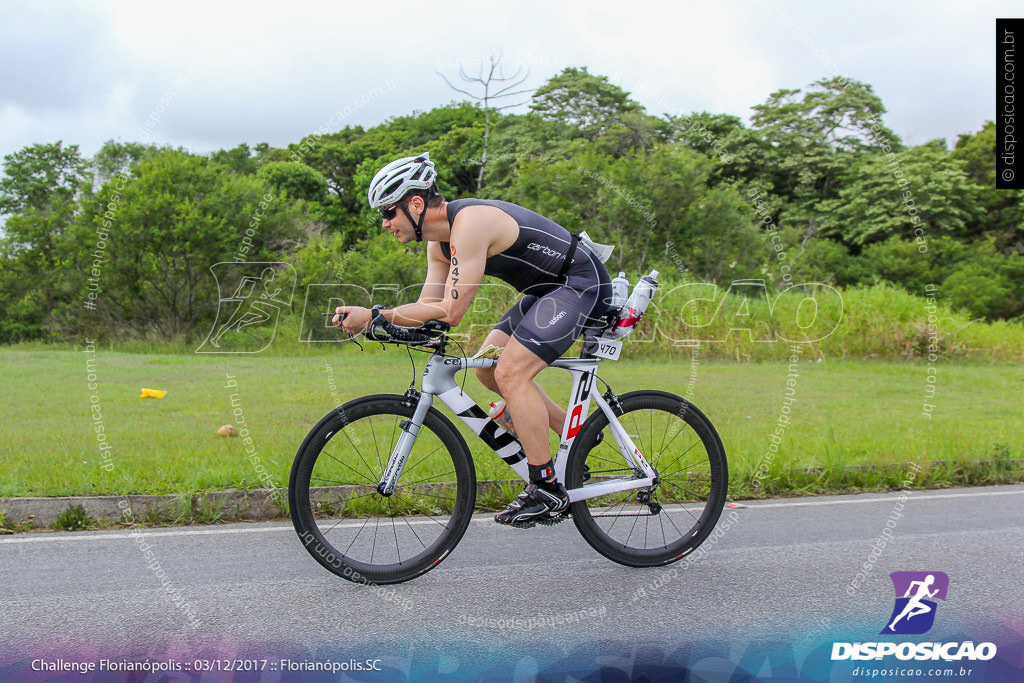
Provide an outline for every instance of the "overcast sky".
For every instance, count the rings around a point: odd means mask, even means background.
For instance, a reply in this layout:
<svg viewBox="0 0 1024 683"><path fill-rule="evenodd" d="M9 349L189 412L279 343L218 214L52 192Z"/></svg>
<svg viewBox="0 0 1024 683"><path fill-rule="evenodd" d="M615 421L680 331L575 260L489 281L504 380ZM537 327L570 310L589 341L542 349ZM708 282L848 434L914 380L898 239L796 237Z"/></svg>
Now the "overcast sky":
<svg viewBox="0 0 1024 683"><path fill-rule="evenodd" d="M994 115L995 17L1022 15L1020 2L898 2L873 0L817 3L782 0L677 1L657 3L594 0L497 2L493 0L352 2L292 0L288 2L149 1L3 2L0 9L0 156L34 143L62 140L91 156L106 139L167 143L200 152L262 142L285 147L334 119L333 129L356 124L367 126L462 99L434 71L454 75L460 63L472 69L489 55L503 53L506 65L530 68L529 86L536 87L567 66L585 66L627 90L654 115L707 111L749 117L750 108L780 88L803 88L819 78L840 74L872 84L889 111L884 121L912 145L977 130Z"/></svg>

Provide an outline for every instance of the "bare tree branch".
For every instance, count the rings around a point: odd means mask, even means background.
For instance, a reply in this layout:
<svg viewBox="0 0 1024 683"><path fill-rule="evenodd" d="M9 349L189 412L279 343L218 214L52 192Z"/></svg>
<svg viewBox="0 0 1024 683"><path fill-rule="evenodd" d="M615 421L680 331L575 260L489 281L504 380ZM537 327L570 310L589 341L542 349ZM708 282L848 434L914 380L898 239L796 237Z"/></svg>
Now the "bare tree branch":
<svg viewBox="0 0 1024 683"><path fill-rule="evenodd" d="M477 192L482 188L484 171L486 165L490 131L490 113L519 106L530 100L518 101L514 103L495 106L492 101L534 92L532 88L514 90L523 85L529 76L530 71L528 67L524 76L519 76L523 70L521 66L517 68L514 74L506 77L502 63L502 53L490 56L486 76L484 62L480 62L476 76L469 75L460 63L458 71L459 78L465 83L482 86L483 94L475 94L466 89L455 86L442 72L436 71L450 88L478 102L482 102L485 115L485 126L483 152L477 178ZM498 89L492 93L491 88L501 85Z"/></svg>

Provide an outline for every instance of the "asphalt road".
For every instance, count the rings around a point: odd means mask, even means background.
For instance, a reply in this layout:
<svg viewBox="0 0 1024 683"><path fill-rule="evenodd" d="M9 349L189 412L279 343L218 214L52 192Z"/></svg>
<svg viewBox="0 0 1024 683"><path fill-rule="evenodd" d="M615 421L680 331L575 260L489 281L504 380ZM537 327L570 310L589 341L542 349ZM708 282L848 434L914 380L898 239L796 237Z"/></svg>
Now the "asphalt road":
<svg viewBox="0 0 1024 683"><path fill-rule="evenodd" d="M687 643L782 642L808 650L837 638L875 639L893 608L892 570L943 571L951 580L933 635L964 634L996 624L1024 624L1024 485L911 493L900 513L897 493L761 501L723 513L729 527L704 545L706 553L665 568L641 570L619 566L591 550L570 521L555 527L520 530L497 527L488 516L477 516L458 548L440 566L412 582L378 589L352 584L327 573L305 553L289 524L271 523L117 532L50 533L0 537L0 644L7 659L32 653L78 653L82 656L152 656L155 650L176 657L231 655L275 658L291 653L329 653L396 661L429 644L442 660L447 646L452 659L431 665L455 667L472 650L546 653L610 647L618 650L673 649ZM860 581L856 577L875 546L876 559ZM887 520L893 520L893 537L878 549ZM145 561L143 542L159 565Z"/></svg>

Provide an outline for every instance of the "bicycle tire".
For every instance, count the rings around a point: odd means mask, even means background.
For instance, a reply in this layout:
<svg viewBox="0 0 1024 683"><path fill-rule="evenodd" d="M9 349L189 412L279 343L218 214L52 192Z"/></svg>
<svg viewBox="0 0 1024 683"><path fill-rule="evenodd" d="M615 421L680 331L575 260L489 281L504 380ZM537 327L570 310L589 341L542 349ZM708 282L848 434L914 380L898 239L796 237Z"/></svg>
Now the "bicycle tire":
<svg viewBox="0 0 1024 683"><path fill-rule="evenodd" d="M619 396L622 413L616 416L649 464L657 470L661 481L654 489L651 500L661 507L659 513L639 502L637 489L572 503L572 518L583 538L602 555L621 564L634 567L662 566L677 561L698 547L712 531L720 516L727 497L728 469L724 449L713 425L703 413L682 397L659 391L636 391ZM598 477L617 478L633 475L608 427L608 419L599 409L586 420L568 456L566 477L568 489L584 487L587 481ZM656 434L656 424L675 425L675 433ZM599 444L595 443L603 430L605 439ZM681 469L675 467L679 462L686 463Z"/></svg>
<svg viewBox="0 0 1024 683"><path fill-rule="evenodd" d="M475 470L468 447L455 426L434 407L428 411L393 495L386 497L375 490L401 429L400 422L413 416L416 402L399 395L374 395L350 401L325 416L307 435L295 456L289 480L289 502L292 521L303 547L326 569L343 578L363 584L390 584L408 581L436 567L460 541L472 517L476 494Z"/></svg>

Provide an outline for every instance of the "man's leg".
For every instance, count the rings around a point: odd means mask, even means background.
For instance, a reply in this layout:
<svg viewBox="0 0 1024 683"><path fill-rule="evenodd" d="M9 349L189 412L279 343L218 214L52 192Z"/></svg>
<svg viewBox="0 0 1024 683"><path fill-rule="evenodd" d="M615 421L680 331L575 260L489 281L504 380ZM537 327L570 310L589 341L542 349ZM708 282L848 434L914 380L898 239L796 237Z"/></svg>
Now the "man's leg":
<svg viewBox="0 0 1024 683"><path fill-rule="evenodd" d="M546 362L522 345L517 339L511 337L494 370L494 379L515 420L517 436L531 465L542 465L551 459L547 436L544 427L548 420L542 392L533 380L536 375L547 366Z"/></svg>
<svg viewBox="0 0 1024 683"><path fill-rule="evenodd" d="M560 437L565 419L565 410L552 400L540 386L534 380L533 384L542 398L546 411L549 428ZM504 395L495 379L495 368L477 368L476 373L477 377L484 386L503 397L508 403L508 397ZM506 352L511 336L502 330L493 329L487 336L481 346L482 349L489 344L506 349L502 357ZM516 411L510 405L510 413L515 420ZM516 419L516 431L518 435L518 423Z"/></svg>
<svg viewBox="0 0 1024 683"><path fill-rule="evenodd" d="M514 417L517 437L525 453L529 468L529 484L514 502L495 517L496 522L518 526L531 526L538 522L547 524L561 521L569 504L569 498L564 486L556 479L546 431L547 412L542 399L543 393L532 379L548 365L547 361L531 351L515 338L511 338L495 368L494 378Z"/></svg>

